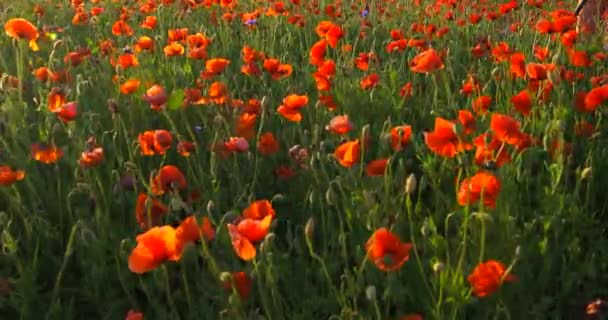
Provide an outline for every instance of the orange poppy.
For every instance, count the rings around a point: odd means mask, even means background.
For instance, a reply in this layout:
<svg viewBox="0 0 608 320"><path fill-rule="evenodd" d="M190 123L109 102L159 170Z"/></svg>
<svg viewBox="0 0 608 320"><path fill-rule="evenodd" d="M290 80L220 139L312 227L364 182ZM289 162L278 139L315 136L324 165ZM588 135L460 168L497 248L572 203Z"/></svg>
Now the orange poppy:
<svg viewBox="0 0 608 320"><path fill-rule="evenodd" d="M25 172L22 170L14 170L10 167L5 165L0 165L0 185L4 186L8 186L16 182L17 181L23 180L25 176Z"/></svg>
<svg viewBox="0 0 608 320"><path fill-rule="evenodd" d="M82 152L79 161L79 165L83 167L89 168L97 166L101 164L105 158L104 153L104 149L94 144L88 146L86 151Z"/></svg>
<svg viewBox="0 0 608 320"><path fill-rule="evenodd" d="M445 157L453 158L456 154L472 148L470 144L462 142L456 133L455 126L453 122L444 119L438 116L435 120L435 124L434 131L425 133L424 135L426 144L433 153Z"/></svg>
<svg viewBox="0 0 608 320"><path fill-rule="evenodd" d="M136 52L140 52L145 50L148 51L152 51L154 47L154 40L151 38L147 36L141 36L137 41L134 46Z"/></svg>
<svg viewBox="0 0 608 320"><path fill-rule="evenodd" d="M255 258L256 254L256 250L252 243L245 237L241 234L239 232L236 225L232 224L228 224L228 228L233 248L238 257L246 261L249 261Z"/></svg>
<svg viewBox="0 0 608 320"><path fill-rule="evenodd" d="M228 93L228 89L223 82L216 81L216 82L211 83L207 89L207 94L206 101L211 102L217 104L222 104L226 103L229 99Z"/></svg>
<svg viewBox="0 0 608 320"><path fill-rule="evenodd" d="M354 141L349 141L342 144L338 146L335 150L334 155L341 166L349 168L359 162L361 150L361 145L358 139Z"/></svg>
<svg viewBox="0 0 608 320"><path fill-rule="evenodd" d="M39 49L36 40L39 36L38 30L32 23L25 19L21 18L14 18L7 21L4 26L6 34L10 37L14 39L24 39L29 41L30 48L34 51L38 51Z"/></svg>
<svg viewBox="0 0 608 320"><path fill-rule="evenodd" d="M247 218L240 221L237 225L237 230L241 235L247 239L252 243L257 243L264 239L268 233L273 216L271 215L267 215L261 220Z"/></svg>
<svg viewBox="0 0 608 320"><path fill-rule="evenodd" d="M327 52L327 46L328 44L326 40L322 39L317 42L311 47L310 52L310 64L318 66L325 60L326 50Z"/></svg>
<svg viewBox="0 0 608 320"><path fill-rule="evenodd" d="M127 52L120 55L119 55L117 64L122 68L125 69L138 66L139 62L137 58L134 54L130 52Z"/></svg>
<svg viewBox="0 0 608 320"><path fill-rule="evenodd" d="M253 137L255 133L255 126L257 118L257 114L247 113L243 113L237 118L236 125L236 129L235 131L236 135L244 138L249 139Z"/></svg>
<svg viewBox="0 0 608 320"><path fill-rule="evenodd" d="M48 96L47 101L47 106L49 110L49 111L54 112L58 110L66 103L67 103L67 99L64 92L59 88L53 88Z"/></svg>
<svg viewBox="0 0 608 320"><path fill-rule="evenodd" d="M182 55L185 53L185 49L181 43L177 42L172 42L165 46L163 50L164 54L169 57L177 56Z"/></svg>
<svg viewBox="0 0 608 320"><path fill-rule="evenodd" d="M120 85L120 92L123 94L128 95L134 93L139 87L141 82L137 79L130 79Z"/></svg>
<svg viewBox="0 0 608 320"><path fill-rule="evenodd" d="M504 264L495 260L488 260L477 265L467 279L472 288L474 294L479 297L486 297L498 290L504 281L512 281L516 280L516 276L506 273L506 268Z"/></svg>
<svg viewBox="0 0 608 320"><path fill-rule="evenodd" d="M142 155L150 156L155 154L162 155L172 146L173 140L171 133L168 131L163 129L159 129L161 130L146 131L139 135L138 138Z"/></svg>
<svg viewBox="0 0 608 320"><path fill-rule="evenodd" d="M53 145L49 145L44 143L38 144L32 144L31 149L32 158L37 161L47 164L53 163L57 161L62 158L63 154L63 150Z"/></svg>
<svg viewBox="0 0 608 320"><path fill-rule="evenodd" d="M279 148L280 148L279 143L271 132L266 132L261 135L257 145L258 150L261 154L266 155L274 154L274 153L278 152Z"/></svg>
<svg viewBox="0 0 608 320"><path fill-rule="evenodd" d="M443 69L445 67L439 55L436 50L431 48L424 51L412 59L409 64L411 72L424 73L430 73L439 70Z"/></svg>
<svg viewBox="0 0 608 320"><path fill-rule="evenodd" d="M368 257L381 271L395 271L401 268L404 263L409 260L409 256L410 252L413 247L412 243L404 243L394 234L385 228L380 228L373 233L365 245Z"/></svg>
<svg viewBox="0 0 608 320"><path fill-rule="evenodd" d="M130 254L128 263L130 271L138 274L142 274L153 270L166 260L178 261L181 256L181 248L178 243L175 229L170 226L165 226L161 227L154 227L141 234L136 237L137 245Z"/></svg>
<svg viewBox="0 0 608 320"><path fill-rule="evenodd" d="M133 29L128 25L126 21L122 20L117 20L112 26L112 34L116 36L129 36L133 35Z"/></svg>
<svg viewBox="0 0 608 320"><path fill-rule="evenodd" d="M266 200L257 200L249 205L246 209L244 209L242 213L243 217L250 219L259 220L263 219L267 216L274 218L276 214L274 209L270 201Z"/></svg>
<svg viewBox="0 0 608 320"><path fill-rule="evenodd" d="M142 28L147 29L154 29L156 26L157 22L157 18L154 16L146 16L143 21L141 25Z"/></svg>
<svg viewBox="0 0 608 320"><path fill-rule="evenodd" d="M169 42L176 42L183 41L187 39L188 32L188 28L181 28L177 29L170 29L167 31L168 35Z"/></svg>
<svg viewBox="0 0 608 320"><path fill-rule="evenodd" d="M293 122L297 122L301 121L303 115L298 111L308 104L308 96L304 95L291 94L283 99L283 104L279 106L277 110L279 114L288 120Z"/></svg>
<svg viewBox="0 0 608 320"><path fill-rule="evenodd" d="M215 231L208 218L204 216L203 222L200 227L195 216L192 215L183 220L180 224L176 229L176 235L179 241L183 244L190 242L194 242L199 241L202 236L205 240L210 241L215 237Z"/></svg>
<svg viewBox="0 0 608 320"><path fill-rule="evenodd" d="M210 59L205 62L205 71L201 74L201 78L206 79L210 78L213 76L218 75L225 71L226 67L230 64L230 60L223 58L212 58L214 59Z"/></svg>
<svg viewBox="0 0 608 320"><path fill-rule="evenodd" d="M511 161L510 155L507 149L502 147L503 143L498 139L497 140L496 135L484 133L474 139L473 142L476 147L475 156L475 163L480 166L485 164L491 161L495 162L496 166L500 167L507 163Z"/></svg>
<svg viewBox="0 0 608 320"><path fill-rule="evenodd" d="M474 204L483 198L483 203L485 207L493 209L496 205L496 201L501 188L501 184L497 177L491 173L481 170L474 175L473 177L464 179L461 183L457 196L458 203L463 206Z"/></svg>

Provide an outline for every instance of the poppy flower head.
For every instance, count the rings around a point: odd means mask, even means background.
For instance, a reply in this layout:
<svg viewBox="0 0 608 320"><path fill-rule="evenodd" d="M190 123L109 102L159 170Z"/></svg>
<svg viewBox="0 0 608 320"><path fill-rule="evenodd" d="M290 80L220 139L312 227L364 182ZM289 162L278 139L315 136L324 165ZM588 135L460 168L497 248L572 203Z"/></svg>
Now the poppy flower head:
<svg viewBox="0 0 608 320"><path fill-rule="evenodd" d="M402 150L409 145L411 137L412 131L411 126L407 125L397 126L392 128L390 132L391 140L391 147L394 151L398 152Z"/></svg>
<svg viewBox="0 0 608 320"><path fill-rule="evenodd" d="M151 185L152 193L156 195L161 195L174 189L182 190L187 188L187 182L182 172L176 167L172 165L166 165L161 168L156 176L152 180Z"/></svg>
<svg viewBox="0 0 608 320"><path fill-rule="evenodd" d="M263 219L267 216L275 217L275 211L272 206L271 202L267 200L257 200L249 205L246 209L244 209L242 213L243 217L250 219L259 220Z"/></svg>
<svg viewBox="0 0 608 320"><path fill-rule="evenodd" d="M10 167L5 165L0 165L0 185L3 186L8 186L16 182L17 181L23 180L25 176L25 172L22 170L14 170Z"/></svg>
<svg viewBox="0 0 608 320"><path fill-rule="evenodd" d="M168 96L165 90L162 86L156 84L146 90L146 93L142 97L143 100L151 104L151 108L154 110L160 110L164 108L166 101L167 103Z"/></svg>
<svg viewBox="0 0 608 320"><path fill-rule="evenodd" d="M279 151L280 146L279 143L275 137L271 132L264 132L260 137L257 147L259 152L264 155L268 155L273 154Z"/></svg>
<svg viewBox="0 0 608 320"><path fill-rule="evenodd" d="M462 141L456 133L456 127L454 123L438 116L435 120L435 126L433 131L429 132L425 132L424 136L425 138L425 143L430 150L434 153L441 156L451 158L455 157L459 153L472 148L471 144Z"/></svg>
<svg viewBox="0 0 608 320"><path fill-rule="evenodd" d="M178 261L181 256L181 248L178 244L175 229L170 226L165 226L161 227L155 227L148 230L144 233L137 236L137 245L133 250L129 258L128 264L131 271L138 274L142 274L153 270L166 260Z"/></svg>
<svg viewBox="0 0 608 320"><path fill-rule="evenodd" d="M241 299L247 299L250 295L252 284L252 280L245 272L241 271L242 272L237 272L233 273L231 279L227 279L223 284L224 290L233 290L233 286L236 291L239 295Z"/></svg>
<svg viewBox="0 0 608 320"><path fill-rule="evenodd" d="M395 271L401 268L404 263L409 260L409 255L412 248L413 247L411 243L404 243L394 234L385 228L380 228L373 233L366 243L366 249L368 258L382 271Z"/></svg>
<svg viewBox="0 0 608 320"><path fill-rule="evenodd" d="M7 21L4 26L6 34L10 37L14 39L24 39L29 41L30 47L33 51L39 50L36 40L39 36L38 30L32 23L25 19L21 18L14 18Z"/></svg>
<svg viewBox="0 0 608 320"><path fill-rule="evenodd" d="M307 105L309 100L307 95L290 94L283 99L283 103L278 107L277 112L282 116L289 121L296 122L301 121L302 117L300 110Z"/></svg>
<svg viewBox="0 0 608 320"><path fill-rule="evenodd" d="M335 134L342 135L346 134L353 130L354 126L350 120L349 119L348 115L337 115L331 119L329 124L325 128L326 130Z"/></svg>
<svg viewBox="0 0 608 320"><path fill-rule="evenodd" d="M252 243L238 231L237 226L233 224L227 224L233 248L238 257L245 261L249 261L255 258L256 254L256 250Z"/></svg>
<svg viewBox="0 0 608 320"><path fill-rule="evenodd" d="M63 150L53 145L42 143L37 144L32 144L31 149L32 158L37 161L47 164L55 163L57 161L63 156Z"/></svg>
<svg viewBox="0 0 608 320"><path fill-rule="evenodd" d="M354 141L348 141L338 146L335 150L334 155L340 165L344 167L349 168L353 166L359 162L361 150L361 144L358 139Z"/></svg>
<svg viewBox="0 0 608 320"><path fill-rule="evenodd" d="M492 209L496 207L496 201L501 188L501 183L495 175L484 170L481 170L472 177L464 179L461 183L457 196L458 203L463 206L470 205L476 203L483 198L483 203L485 207Z"/></svg>
<svg viewBox="0 0 608 320"><path fill-rule="evenodd" d="M415 57L410 61L409 67L412 72L421 73L430 73L439 70L443 69L445 67L440 56L434 49L431 48L424 51Z"/></svg>
<svg viewBox="0 0 608 320"><path fill-rule="evenodd" d="M517 277L506 273L506 268L504 264L495 260L489 260L477 265L467 279L472 288L474 294L479 297L487 297L499 289L504 281L514 281Z"/></svg>
<svg viewBox="0 0 608 320"><path fill-rule="evenodd" d="M365 169L366 171L367 176L373 177L374 176L382 176L386 173L386 168L389 162L389 158L386 158L382 159L377 159L372 161L367 164Z"/></svg>
<svg viewBox="0 0 608 320"><path fill-rule="evenodd" d="M522 136L520 129L520 123L516 120L509 116L501 114L494 113L491 118L491 122L490 127L495 134L497 138L501 141L511 145L515 145L518 144Z"/></svg>

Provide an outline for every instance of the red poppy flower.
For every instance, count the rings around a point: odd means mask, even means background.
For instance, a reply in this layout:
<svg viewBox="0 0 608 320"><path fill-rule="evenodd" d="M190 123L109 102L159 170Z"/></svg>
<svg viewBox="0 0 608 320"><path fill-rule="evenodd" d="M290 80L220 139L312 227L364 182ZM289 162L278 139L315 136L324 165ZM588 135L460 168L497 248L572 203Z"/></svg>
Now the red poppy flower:
<svg viewBox="0 0 608 320"><path fill-rule="evenodd" d="M349 168L359 162L360 156L360 150L361 146L358 139L354 141L349 141L342 144L338 146L335 150L334 155L338 161L341 166Z"/></svg>
<svg viewBox="0 0 608 320"><path fill-rule="evenodd" d="M380 228L374 232L367 242L366 245L367 256L381 271L397 271L409 258L410 251L413 247L411 243L402 243L400 239L386 228Z"/></svg>
<svg viewBox="0 0 608 320"><path fill-rule="evenodd" d="M172 165L166 165L161 168L156 176L152 179L151 184L151 190L154 195L161 195L175 188L181 190L187 188L187 183L185 178L182 172L176 167Z"/></svg>
<svg viewBox="0 0 608 320"><path fill-rule="evenodd" d="M0 185L4 186L8 186L16 182L17 181L23 180L25 176L25 172L22 170L14 170L10 167L5 165L0 165Z"/></svg>
<svg viewBox="0 0 608 320"><path fill-rule="evenodd" d="M485 297L490 295L500 288L504 281L512 281L517 280L515 276L506 273L506 268L504 264L495 260L489 260L477 265L467 279L472 288L474 294L479 297Z"/></svg>

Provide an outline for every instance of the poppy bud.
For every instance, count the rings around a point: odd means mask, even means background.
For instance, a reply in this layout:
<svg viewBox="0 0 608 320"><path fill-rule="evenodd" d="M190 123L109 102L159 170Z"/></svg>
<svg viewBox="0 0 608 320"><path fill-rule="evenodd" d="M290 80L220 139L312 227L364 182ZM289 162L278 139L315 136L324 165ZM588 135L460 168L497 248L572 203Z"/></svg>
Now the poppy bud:
<svg viewBox="0 0 608 320"><path fill-rule="evenodd" d="M407 177L405 187L405 193L408 195L410 195L414 193L416 189L417 185L417 181L416 176L412 173Z"/></svg>
<svg viewBox="0 0 608 320"><path fill-rule="evenodd" d="M439 273L443 271L445 266L443 262L438 261L433 264L432 268L435 273Z"/></svg>
<svg viewBox="0 0 608 320"><path fill-rule="evenodd" d="M325 194L326 202L330 205L334 205L336 202L336 195L331 186L329 186Z"/></svg>
<svg viewBox="0 0 608 320"><path fill-rule="evenodd" d="M376 287L372 285L368 286L367 285L365 292L367 300L371 301L375 301L376 299Z"/></svg>
<svg viewBox="0 0 608 320"><path fill-rule="evenodd" d="M271 233L268 233L260 245L260 254L266 254L271 247L272 243L274 240L276 236L273 232L269 232Z"/></svg>
<svg viewBox="0 0 608 320"><path fill-rule="evenodd" d="M221 284L222 283L227 283L225 282L231 283L232 281L232 274L228 272L221 272L219 276Z"/></svg>
<svg viewBox="0 0 608 320"><path fill-rule="evenodd" d="M587 167L583 169L580 175L581 176L581 180L583 180L590 177L592 173L592 167Z"/></svg>
<svg viewBox="0 0 608 320"><path fill-rule="evenodd" d="M209 200L206 207L207 212L210 216L215 210L215 205L213 201L214 200Z"/></svg>
<svg viewBox="0 0 608 320"><path fill-rule="evenodd" d="M279 193L279 194L274 195L271 200L271 203L276 204L274 203L279 203L284 202L286 198L285 195Z"/></svg>
<svg viewBox="0 0 608 320"><path fill-rule="evenodd" d="M268 98L269 97L265 96L261 98L260 105L262 110L265 110L268 103Z"/></svg>
<svg viewBox="0 0 608 320"><path fill-rule="evenodd" d="M315 224L314 217L310 217L307 222L304 229L304 233L306 238L308 242L312 242L314 235L315 228Z"/></svg>
<svg viewBox="0 0 608 320"><path fill-rule="evenodd" d="M94 233L93 231L88 228L84 227L83 226L80 230L80 243L82 243L86 246L87 246L97 241L98 239Z"/></svg>

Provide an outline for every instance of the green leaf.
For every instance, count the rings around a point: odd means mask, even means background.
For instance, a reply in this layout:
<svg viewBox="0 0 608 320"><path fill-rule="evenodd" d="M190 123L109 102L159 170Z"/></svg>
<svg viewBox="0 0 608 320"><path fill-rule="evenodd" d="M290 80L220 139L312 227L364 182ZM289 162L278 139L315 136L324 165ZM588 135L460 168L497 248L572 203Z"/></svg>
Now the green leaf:
<svg viewBox="0 0 608 320"><path fill-rule="evenodd" d="M179 109L182 105L185 96L184 89L179 89L181 90L177 90L173 91L169 98L168 97L167 108L170 110L175 110Z"/></svg>

